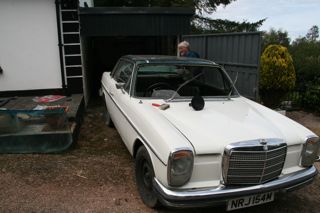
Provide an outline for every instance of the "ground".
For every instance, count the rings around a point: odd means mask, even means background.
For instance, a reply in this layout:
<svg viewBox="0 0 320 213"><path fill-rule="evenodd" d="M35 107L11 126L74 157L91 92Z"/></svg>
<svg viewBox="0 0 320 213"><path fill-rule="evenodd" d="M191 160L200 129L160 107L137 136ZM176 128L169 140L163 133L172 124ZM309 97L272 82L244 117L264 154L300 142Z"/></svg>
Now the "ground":
<svg viewBox="0 0 320 213"><path fill-rule="evenodd" d="M141 201L135 184L134 169L134 161L126 149L120 137L115 129L107 127L104 123L103 114L103 108L100 101L90 106L85 116L78 143L71 149L61 154L10 154L0 155L0 212L150 212L169 213L196 212L200 213L211 212L223 212L225 207L206 208L202 209L176 210L163 208L156 210L147 208ZM278 195L275 202L235 212L320 212L320 180L318 176L313 184L291 193ZM296 120L314 131L320 135L320 117L310 113L300 112L291 112L287 115Z"/></svg>

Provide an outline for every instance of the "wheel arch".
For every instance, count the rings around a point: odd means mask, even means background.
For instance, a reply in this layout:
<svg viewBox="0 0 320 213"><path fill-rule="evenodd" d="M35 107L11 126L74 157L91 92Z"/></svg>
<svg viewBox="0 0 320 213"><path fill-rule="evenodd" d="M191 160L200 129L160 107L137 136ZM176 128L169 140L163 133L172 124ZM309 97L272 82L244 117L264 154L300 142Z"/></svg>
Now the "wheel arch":
<svg viewBox="0 0 320 213"><path fill-rule="evenodd" d="M154 170L155 177L161 182L165 184L167 184L167 165L162 162L149 148L140 138L136 138L133 145L132 154L133 158L136 159L136 155L140 147L143 146L145 147L150 158L152 166Z"/></svg>
<svg viewBox="0 0 320 213"><path fill-rule="evenodd" d="M136 156L138 150L141 146L145 146L146 147L142 142L142 140L138 138L136 139L135 140L133 146L133 150L132 155L135 160Z"/></svg>

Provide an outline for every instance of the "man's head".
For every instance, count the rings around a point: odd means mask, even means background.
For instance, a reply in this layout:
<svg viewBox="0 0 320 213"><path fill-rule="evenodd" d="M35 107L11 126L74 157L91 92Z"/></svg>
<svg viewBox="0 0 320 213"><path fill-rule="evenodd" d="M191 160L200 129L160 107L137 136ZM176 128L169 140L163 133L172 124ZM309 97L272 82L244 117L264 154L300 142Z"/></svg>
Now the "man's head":
<svg viewBox="0 0 320 213"><path fill-rule="evenodd" d="M179 55L182 56L186 56L188 52L190 49L190 45L187 41L183 41L179 43L178 46Z"/></svg>

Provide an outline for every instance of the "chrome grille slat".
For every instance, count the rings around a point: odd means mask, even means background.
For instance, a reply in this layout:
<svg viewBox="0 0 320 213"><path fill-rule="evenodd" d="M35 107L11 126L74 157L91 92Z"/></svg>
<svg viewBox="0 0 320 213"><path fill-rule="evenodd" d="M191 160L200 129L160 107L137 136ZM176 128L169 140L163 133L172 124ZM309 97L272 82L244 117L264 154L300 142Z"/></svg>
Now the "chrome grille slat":
<svg viewBox="0 0 320 213"><path fill-rule="evenodd" d="M282 169L282 168L279 169L268 172L267 172L263 175L265 176L278 172L276 173L281 173Z"/></svg>
<svg viewBox="0 0 320 213"><path fill-rule="evenodd" d="M282 162L282 159L285 158L285 154L284 156L281 156L281 158L276 158L271 160L267 160L266 165L268 167L278 163Z"/></svg>
<svg viewBox="0 0 320 213"><path fill-rule="evenodd" d="M278 166L282 168L282 162L280 162L273 165L267 166L265 168L266 170L270 168L272 168Z"/></svg>
<svg viewBox="0 0 320 213"><path fill-rule="evenodd" d="M228 176L228 177L231 176L247 177L248 176L256 175L261 177L261 172L255 172L257 171L252 172L246 171L229 171Z"/></svg>
<svg viewBox="0 0 320 213"><path fill-rule="evenodd" d="M280 139L271 139L271 143L261 145L260 142L254 141L252 142L253 146L249 142L241 143L231 144L231 148L227 149L227 146L224 156L224 163L223 167L224 175L224 180L226 184L258 184L263 183L276 178L281 174L285 160L286 156L287 148L286 144ZM244 144L244 146L240 145Z"/></svg>
<svg viewBox="0 0 320 213"><path fill-rule="evenodd" d="M264 165L264 161L258 162L253 161L249 162L246 162L245 165L242 161L240 162L231 162L229 163L229 167L234 168L260 168Z"/></svg>

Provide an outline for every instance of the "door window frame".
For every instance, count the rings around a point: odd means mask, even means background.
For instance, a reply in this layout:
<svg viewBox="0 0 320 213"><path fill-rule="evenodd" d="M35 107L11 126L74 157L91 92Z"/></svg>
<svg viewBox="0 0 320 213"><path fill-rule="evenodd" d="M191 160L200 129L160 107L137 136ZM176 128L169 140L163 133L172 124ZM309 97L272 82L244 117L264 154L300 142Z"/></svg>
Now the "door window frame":
<svg viewBox="0 0 320 213"><path fill-rule="evenodd" d="M117 63L115 67L111 73L111 77L118 83L120 83L117 78L117 73L121 71L118 70L123 66L133 66L129 69L131 69L131 73L128 77L127 81L122 83L125 83L124 88L123 86L124 91L130 94L132 84L132 80L135 66L135 63L131 62L133 61L122 59L120 59ZM124 71L123 69L122 71Z"/></svg>

